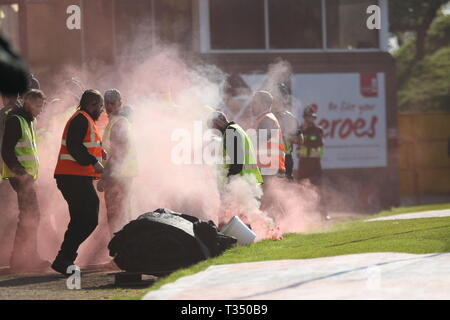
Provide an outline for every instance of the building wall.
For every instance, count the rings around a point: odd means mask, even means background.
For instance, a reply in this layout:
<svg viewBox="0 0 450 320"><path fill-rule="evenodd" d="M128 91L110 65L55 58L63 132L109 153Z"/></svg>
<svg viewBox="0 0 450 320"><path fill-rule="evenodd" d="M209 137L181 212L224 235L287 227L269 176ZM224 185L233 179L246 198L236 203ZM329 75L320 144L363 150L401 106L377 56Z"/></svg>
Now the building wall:
<svg viewBox="0 0 450 320"><path fill-rule="evenodd" d="M143 51L150 50L155 43L176 44L188 55L195 55L199 60L217 65L227 72L264 74L269 64L280 58L291 63L294 73L384 73L386 81L386 115L388 155L387 166L382 168L360 169L337 169L327 170L327 175L336 185L350 183L367 187L362 194L351 194L364 204L373 193L381 207L389 207L398 203L398 178L396 134L397 130L397 117L395 71L395 61L384 49L384 45L377 49L330 52L319 49L314 52L303 51L289 52L209 52L203 48L205 18L201 13L205 0L132 0L141 5L138 13L133 11L134 7L128 5L132 1L120 0L53 0L31 1L17 0L22 4L21 33L21 43L25 43L22 49L31 66L31 70L38 76L45 91L50 91L61 81L61 77L71 77L73 71L88 70L94 77L90 83L98 83L100 66L113 66L119 54L127 54L127 42L122 39L129 39L130 47L134 40L140 41L142 35L134 32L144 26ZM65 26L67 17L66 8L73 3L82 7L82 30L68 30ZM387 0L379 0L386 7ZM60 78L55 76L62 72Z"/></svg>
<svg viewBox="0 0 450 320"><path fill-rule="evenodd" d="M450 196L450 124L450 114L444 113L421 113L417 114L399 114L399 153L400 191L402 196L409 197L414 197L420 202L421 197L429 195L445 195Z"/></svg>

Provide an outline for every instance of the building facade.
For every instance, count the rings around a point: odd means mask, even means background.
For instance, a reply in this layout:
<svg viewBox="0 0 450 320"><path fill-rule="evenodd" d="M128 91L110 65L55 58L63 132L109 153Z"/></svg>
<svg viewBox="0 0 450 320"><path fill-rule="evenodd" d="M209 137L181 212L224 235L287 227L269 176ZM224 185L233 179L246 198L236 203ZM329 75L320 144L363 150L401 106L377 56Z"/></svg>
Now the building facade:
<svg viewBox="0 0 450 320"><path fill-rule="evenodd" d="M136 53L149 52L161 43L176 44L186 56L216 65L226 72L239 74L253 90L264 81L268 66L277 59L288 61L293 68L289 80L292 92L299 105L297 112L299 116L303 105L315 103L318 107L318 121L325 129L326 145L324 163L326 174L336 190L345 189L349 201L363 208L386 207L397 205L399 200L397 153L397 119L395 69L395 61L388 51L388 0L145 0L0 0L0 28L29 63L32 72L37 75L44 87L51 87L55 70L67 67L93 69L99 65L114 65L119 57L133 58ZM370 14L366 9L375 4L380 10L381 29L368 29L367 24ZM73 12L67 9L74 5L81 9L81 29L69 29L66 22Z"/></svg>

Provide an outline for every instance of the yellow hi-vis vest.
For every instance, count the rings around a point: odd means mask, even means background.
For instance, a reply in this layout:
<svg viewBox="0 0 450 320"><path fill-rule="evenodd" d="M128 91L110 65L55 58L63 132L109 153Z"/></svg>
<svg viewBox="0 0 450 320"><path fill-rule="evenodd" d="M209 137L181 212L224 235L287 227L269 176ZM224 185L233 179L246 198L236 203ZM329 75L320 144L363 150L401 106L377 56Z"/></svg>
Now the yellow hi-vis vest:
<svg viewBox="0 0 450 320"><path fill-rule="evenodd" d="M324 153L324 149L323 146L313 147L309 147L304 144L298 147L297 152L298 156L303 158L307 157L308 158L317 158L321 159L322 158ZM315 135L311 135L309 136L305 136L305 141L306 139L312 142L314 142L319 138Z"/></svg>
<svg viewBox="0 0 450 320"><path fill-rule="evenodd" d="M235 129L237 133L241 136L244 144L244 153L243 166L240 176L253 175L256 180L258 185L263 184L263 178L261 174L260 170L257 165L256 154L253 147L251 140L245 131L237 124L232 124L227 127L227 131L230 128ZM228 172L229 166L230 168L229 159L228 154L225 147L227 142L224 139L223 144L223 148L224 164L225 172Z"/></svg>
<svg viewBox="0 0 450 320"><path fill-rule="evenodd" d="M39 162L36 141L36 136L33 123L32 121L30 127L24 117L17 115L13 115L18 118L20 123L22 133L15 147L15 153L20 163L25 169L27 173L31 175L36 180L38 176ZM4 162L2 173L2 178L7 179L16 176L16 175Z"/></svg>
<svg viewBox="0 0 450 320"><path fill-rule="evenodd" d="M102 146L105 151L109 154L111 150L111 143L110 139L111 131L114 125L120 120L124 120L127 126L126 131L127 136L129 144L129 148L127 152L124 156L123 162L119 168L114 168L112 173L112 177L119 178L134 177L138 175L138 168L137 155L133 137L131 129L131 125L129 121L126 117L119 115L113 115L110 120L104 131L102 141ZM107 161L103 161L103 165L106 165Z"/></svg>

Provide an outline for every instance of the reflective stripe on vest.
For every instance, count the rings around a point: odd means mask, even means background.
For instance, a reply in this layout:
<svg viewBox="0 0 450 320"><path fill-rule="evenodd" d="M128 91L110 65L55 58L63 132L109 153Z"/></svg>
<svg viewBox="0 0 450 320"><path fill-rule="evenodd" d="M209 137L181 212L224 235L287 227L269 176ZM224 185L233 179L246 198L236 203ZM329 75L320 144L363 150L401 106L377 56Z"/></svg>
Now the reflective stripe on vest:
<svg viewBox="0 0 450 320"><path fill-rule="evenodd" d="M17 158L20 163L25 169L27 173L31 175L36 180L38 176L39 166L39 162L37 149L36 142L36 136L33 121L29 126L26 119L21 116L17 115L12 115L18 118L22 132L18 142L15 147L15 154ZM8 167L5 163L3 163L2 174L3 178L8 179L17 175L11 170Z"/></svg>
<svg viewBox="0 0 450 320"><path fill-rule="evenodd" d="M311 148L305 147L307 146L302 145L297 149L297 153L300 157L309 158L322 158L324 153L324 151L323 147Z"/></svg>
<svg viewBox="0 0 450 320"><path fill-rule="evenodd" d="M88 152L95 157L98 161L102 161L102 151L100 134L95 122L89 114L81 110L77 110L72 116L67 123L64 130L57 165L55 171L55 175L69 175L88 176L96 178L100 178L100 174L96 173L93 165L84 166L78 163L70 154L66 145L68 129L72 120L81 113L88 121L88 127L86 131L86 134L83 140L83 144L87 149Z"/></svg>
<svg viewBox="0 0 450 320"><path fill-rule="evenodd" d="M270 140L267 143L267 145L263 146L258 145L258 167L261 168L261 172L268 175L275 174L278 172L285 172L285 147L282 133L281 128L279 122L273 113L268 112L262 115L256 120L255 124L255 128L258 132L259 124L266 118L270 119L276 123L277 131L276 136L272 135ZM277 157L277 161L273 161L272 157ZM264 160L269 160L267 164Z"/></svg>
<svg viewBox="0 0 450 320"><path fill-rule="evenodd" d="M242 170L240 173L241 176L249 175L253 175L255 177L257 184L263 184L263 179L259 168L258 168L254 149L251 140L247 134L238 124L233 124L227 127L230 128L235 129L236 131L241 137L244 144L244 159ZM225 140L224 142L224 147L223 151L224 161L224 168L228 169L230 165L226 161L227 156L227 152L225 149ZM226 169L225 172L229 172Z"/></svg>
<svg viewBox="0 0 450 320"><path fill-rule="evenodd" d="M96 141L94 142L83 142L83 145L87 148L91 148L99 146L102 146L101 142ZM65 146L66 146L66 141L64 138L62 141L62 145Z"/></svg>

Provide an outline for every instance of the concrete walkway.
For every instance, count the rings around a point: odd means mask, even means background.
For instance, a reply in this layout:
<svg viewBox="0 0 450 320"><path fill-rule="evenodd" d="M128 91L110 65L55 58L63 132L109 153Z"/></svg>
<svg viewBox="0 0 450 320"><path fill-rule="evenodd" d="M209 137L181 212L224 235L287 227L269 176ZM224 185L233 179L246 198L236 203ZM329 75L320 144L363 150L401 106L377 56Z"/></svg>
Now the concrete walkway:
<svg viewBox="0 0 450 320"><path fill-rule="evenodd" d="M417 255L398 253L368 253L312 259L283 260L213 266L204 271L191 276L183 277L172 283L165 285L158 290L150 292L143 298L147 300L170 299L186 299L199 300L222 299L281 299L285 300L296 299L450 299L450 253L444 253Z"/></svg>
<svg viewBox="0 0 450 320"><path fill-rule="evenodd" d="M366 220L368 222L377 221L398 220L410 219L427 218L435 218L446 217L450 216L450 209L445 209L447 210L440 210L426 211L414 213L406 214L402 214L372 219Z"/></svg>

